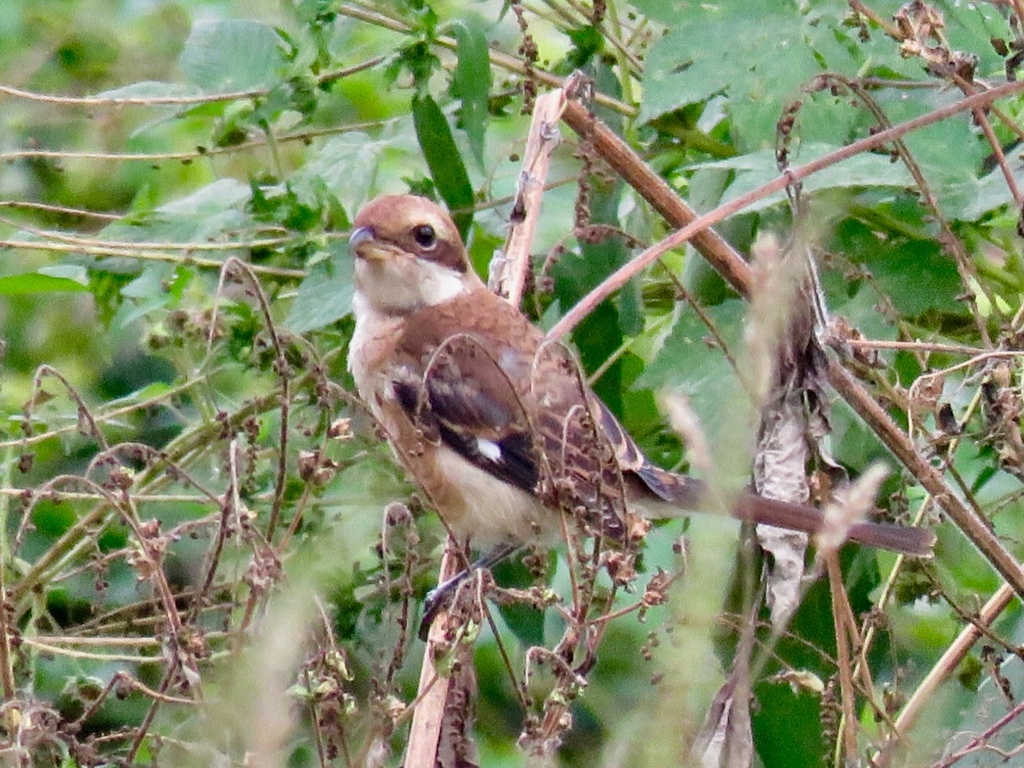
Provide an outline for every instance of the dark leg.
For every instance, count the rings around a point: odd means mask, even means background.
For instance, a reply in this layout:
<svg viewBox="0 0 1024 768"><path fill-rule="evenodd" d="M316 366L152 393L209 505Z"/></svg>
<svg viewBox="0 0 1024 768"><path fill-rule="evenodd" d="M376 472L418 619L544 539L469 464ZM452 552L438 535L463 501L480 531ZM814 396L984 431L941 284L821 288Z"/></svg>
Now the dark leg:
<svg viewBox="0 0 1024 768"><path fill-rule="evenodd" d="M459 572L430 591L426 596L424 602L424 611L418 633L421 640L426 641L431 626L436 616L448 603L458 586L476 569L489 569L514 553L521 547L517 544L504 544L496 547L473 563L466 569Z"/></svg>

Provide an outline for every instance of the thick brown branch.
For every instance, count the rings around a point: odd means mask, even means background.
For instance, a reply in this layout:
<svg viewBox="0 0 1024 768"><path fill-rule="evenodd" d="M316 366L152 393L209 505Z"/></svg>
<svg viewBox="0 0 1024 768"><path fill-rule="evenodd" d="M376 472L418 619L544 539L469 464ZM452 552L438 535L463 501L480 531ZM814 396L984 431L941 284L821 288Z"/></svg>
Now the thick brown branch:
<svg viewBox="0 0 1024 768"><path fill-rule="evenodd" d="M702 237L711 231L707 228L753 202L783 188L788 184L857 154L883 145L909 132L962 112L986 106L997 99L1017 94L1024 89L1023 81L997 87L875 134L798 168L753 192L736 199L708 215L698 217L646 163L607 128L597 123L582 105L569 103L563 117L574 130L594 136L594 148L609 165L674 226L681 229L616 272L571 310L550 333L555 339L569 331L580 318L664 252L689 240L706 259L743 295L747 295L750 282L749 267L738 254L719 238L710 241ZM969 508L935 468L915 450L914 445L856 379L838 363L830 361L829 375L832 386L851 405L896 457L932 495L952 520L976 546L1018 595L1024 599L1024 571L977 512Z"/></svg>
<svg viewBox="0 0 1024 768"><path fill-rule="evenodd" d="M941 121L959 113L987 106L997 99L1017 95L1024 90L1024 81L1016 81L964 99L856 141L824 156L795 168L756 189L731 200L706 214L691 219L693 212L680 201L671 208L678 214L685 210L687 214L667 220L680 229L642 253L607 278L568 312L550 332L552 339L561 338L595 307L667 252L691 241L708 261L743 295L748 295L749 268L741 258L737 264L730 255L728 261L723 260L721 252L714 249L704 249L696 238L701 233L732 215L794 183L864 152L878 148L913 131ZM651 192L660 187L659 178L634 152L620 142L615 151L603 158L651 204L656 204ZM586 115L567 105L564 119L572 127L590 122L580 123ZM598 152L607 151L612 147L594 143ZM657 199L664 203L663 194L659 194ZM664 189L671 193L671 189L665 184ZM668 208L662 213L668 216Z"/></svg>
<svg viewBox="0 0 1024 768"><path fill-rule="evenodd" d="M595 118L586 107L574 100L565 105L563 119L579 136L589 136L597 153L664 218L675 227L682 227L697 219L697 214L660 176L653 172L631 148L609 128ZM693 245L725 278L739 293L746 295L749 290L749 266L743 257L718 233L709 228L699 231L692 239Z"/></svg>

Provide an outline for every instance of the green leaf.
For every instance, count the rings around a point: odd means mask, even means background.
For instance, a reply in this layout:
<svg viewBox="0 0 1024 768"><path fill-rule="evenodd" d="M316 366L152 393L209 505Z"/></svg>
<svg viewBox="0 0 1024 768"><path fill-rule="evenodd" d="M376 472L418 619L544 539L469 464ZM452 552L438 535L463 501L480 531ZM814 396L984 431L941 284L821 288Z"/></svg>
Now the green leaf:
<svg viewBox="0 0 1024 768"><path fill-rule="evenodd" d="M332 248L332 257L316 265L301 284L285 324L290 331L297 334L319 329L345 316L350 312L353 293L353 270L347 247L337 242Z"/></svg>
<svg viewBox="0 0 1024 768"><path fill-rule="evenodd" d="M441 68L441 63L439 58L433 51L431 39L424 39L415 41L398 50L398 54L385 69L385 77L389 83L394 83L404 70L411 75L416 91L425 91L433 72Z"/></svg>
<svg viewBox="0 0 1024 768"><path fill-rule="evenodd" d="M977 140L978 132L969 114L961 114L911 133L904 137L904 142L915 161L919 164L931 190L937 198L943 215L958 219L964 210L974 202L976 185L984 163L991 150L986 144ZM959 97L947 91L920 97L914 105L901 102L886 105L887 116L894 123L902 122L947 105ZM1012 198L1007 191L1004 198L1009 202Z"/></svg>
<svg viewBox="0 0 1024 768"><path fill-rule="evenodd" d="M179 269L169 263L149 263L144 265L138 276L121 288L121 296L127 300L120 306L115 319L118 327L127 328L150 313L176 305L180 294L180 283L188 280L191 273L186 269ZM173 285L176 290L169 290Z"/></svg>
<svg viewBox="0 0 1024 768"><path fill-rule="evenodd" d="M670 26L679 19L679 15L685 3L679 2L666 2L666 0L634 0L631 4L644 14L647 18L665 25Z"/></svg>
<svg viewBox="0 0 1024 768"><path fill-rule="evenodd" d="M104 228L102 234L105 239L132 242L158 242L172 244L224 240L228 234L238 240L238 233L251 225L251 219L240 209L249 199L251 190L249 186L233 178L223 178L205 186L184 197L165 204L153 211L133 214ZM226 251L213 251L203 255L209 258L226 258Z"/></svg>
<svg viewBox="0 0 1024 768"><path fill-rule="evenodd" d="M711 332L691 309L683 308L680 317L656 358L647 367L633 386L657 391L665 389L686 396L707 435L714 436L735 417L734 398L742 397L739 382L732 367L723 352L713 340ZM744 317L746 309L744 302L738 299L729 299L721 304L703 308L734 357L740 351Z"/></svg>
<svg viewBox="0 0 1024 768"><path fill-rule="evenodd" d="M961 221L975 221L990 213L1002 211L1012 202L1012 198L1008 193L1006 181L1002 169L997 168L984 176L968 178L959 187L965 203L953 212L954 218ZM1019 169L1015 169L1014 176L1018 186L1024 185L1024 175Z"/></svg>
<svg viewBox="0 0 1024 768"><path fill-rule="evenodd" d="M731 104L735 123L755 132L754 147L771 138L784 100L795 93L799 86L820 69L800 37L800 20L792 10L786 16L769 12L763 18L754 13L739 14L716 5L690 9L652 49L646 62L640 119L645 122L689 104L704 101L723 90L734 97Z"/></svg>
<svg viewBox="0 0 1024 768"><path fill-rule="evenodd" d="M889 155L862 153L806 177L803 182L804 194L829 189L878 187L908 188L913 182L904 165L891 162ZM774 150L760 150L724 160L697 164L691 168L727 170L734 172L735 176L722 197L721 202L727 202L754 190L775 179L780 175ZM795 168L822 157L840 148L832 145L809 144L803 146L791 158L791 166ZM757 211L785 201L785 193L779 192L755 202L744 208L745 212Z"/></svg>
<svg viewBox="0 0 1024 768"><path fill-rule="evenodd" d="M205 217L218 214L226 210L235 209L249 198L251 191L249 186L233 178L228 177L220 179L197 190L188 196L161 206L158 210L168 214Z"/></svg>
<svg viewBox="0 0 1024 768"><path fill-rule="evenodd" d="M726 93L737 145L742 149L754 149L774 145L776 125L785 103L802 96L802 87L824 70L853 73L868 55L886 63L893 71L910 73L907 63L899 61L890 42L863 42L853 39L854 31L842 25L849 11L845 3L824 2L813 5L775 0L726 0L712 4L695 4L668 19L669 32L653 46L646 60L640 118L644 123L690 104L702 103L718 93Z"/></svg>
<svg viewBox="0 0 1024 768"><path fill-rule="evenodd" d="M848 218L837 226L829 250L843 254L871 274L871 281L852 282L841 273L826 272L825 288L833 298L831 302L835 309L859 325L867 333L879 338L890 338L893 330L885 328L890 322L886 314L878 311L879 290L899 313L914 316L933 310L954 315L965 315L967 306L960 297L964 290L955 262L932 240L892 231L877 233L884 218L866 223Z"/></svg>
<svg viewBox="0 0 1024 768"><path fill-rule="evenodd" d="M24 295L69 292L88 292L88 286L73 278L50 275L35 272L10 275L0 277L0 295Z"/></svg>
<svg viewBox="0 0 1024 768"><path fill-rule="evenodd" d="M601 53L604 47L604 39L600 31L590 24L567 30L567 34L574 46L555 70L560 74L567 75L576 69L586 68L594 58Z"/></svg>
<svg viewBox="0 0 1024 768"><path fill-rule="evenodd" d="M875 277L875 286L891 299L893 306L903 315L916 316L933 309L953 314L967 313L967 307L962 298L963 287L953 258L943 252L936 243L929 241L908 241L874 255L865 261Z"/></svg>
<svg viewBox="0 0 1024 768"><path fill-rule="evenodd" d="M484 166L485 130L488 113L488 102L492 79L488 46L486 36L478 23L457 22L452 26L457 42L457 62L452 82L452 94L461 100L459 115L461 126L468 138L471 151L480 168Z"/></svg>
<svg viewBox="0 0 1024 768"><path fill-rule="evenodd" d="M349 132L328 140L292 177L293 188L300 191L322 184L336 196L346 210L353 211L368 198L374 184L382 153L389 146L388 142L376 140L362 132Z"/></svg>
<svg viewBox="0 0 1024 768"><path fill-rule="evenodd" d="M440 194L453 214L453 219L464 240L472 222L473 189L447 120L436 101L429 94L413 97L412 104L414 123L418 141L431 173L432 178Z"/></svg>
<svg viewBox="0 0 1024 768"><path fill-rule="evenodd" d="M270 26L251 20L228 19L196 23L179 58L179 66L186 78L207 93L217 93L254 90L268 87L277 80L285 64L280 45L280 38Z"/></svg>

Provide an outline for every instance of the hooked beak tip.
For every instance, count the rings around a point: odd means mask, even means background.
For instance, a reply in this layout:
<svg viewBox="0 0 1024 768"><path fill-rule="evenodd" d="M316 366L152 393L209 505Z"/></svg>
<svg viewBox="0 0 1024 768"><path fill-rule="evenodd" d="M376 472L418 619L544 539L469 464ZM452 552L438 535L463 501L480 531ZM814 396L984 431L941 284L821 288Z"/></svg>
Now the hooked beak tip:
<svg viewBox="0 0 1024 768"><path fill-rule="evenodd" d="M366 257L366 244L371 243L374 238L374 232L372 228L367 226L363 226L357 228L351 232L349 240L349 248L352 253L358 257Z"/></svg>

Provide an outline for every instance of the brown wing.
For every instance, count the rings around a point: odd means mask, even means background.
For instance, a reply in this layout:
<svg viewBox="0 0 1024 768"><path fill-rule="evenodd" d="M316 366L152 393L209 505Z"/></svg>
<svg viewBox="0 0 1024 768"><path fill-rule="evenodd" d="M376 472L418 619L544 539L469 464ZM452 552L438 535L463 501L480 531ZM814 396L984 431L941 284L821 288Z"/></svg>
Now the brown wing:
<svg viewBox="0 0 1024 768"><path fill-rule="evenodd" d="M611 419L619 433L625 434L581 380L575 359L560 345L545 344L543 335L512 307L487 291L479 291L412 314L399 344L402 356L410 362L407 373L393 382L394 391L405 412L429 438L447 445L467 460L501 480L540 496L547 505L564 509L605 535L621 537L624 492L616 451L604 436L604 420Z"/></svg>
<svg viewBox="0 0 1024 768"><path fill-rule="evenodd" d="M516 397L514 387L487 349L479 340L468 334L459 334L438 341L437 345L422 348L423 367L392 383L397 399L407 414L429 439L446 444L470 462L501 480L534 494L540 479L540 461L525 409Z"/></svg>

